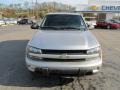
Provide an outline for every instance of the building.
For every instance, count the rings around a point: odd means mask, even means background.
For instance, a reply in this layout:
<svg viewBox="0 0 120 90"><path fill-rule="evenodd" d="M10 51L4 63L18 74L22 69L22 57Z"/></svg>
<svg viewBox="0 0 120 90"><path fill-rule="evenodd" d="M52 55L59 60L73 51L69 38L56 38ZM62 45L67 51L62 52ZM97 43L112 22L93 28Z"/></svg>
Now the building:
<svg viewBox="0 0 120 90"><path fill-rule="evenodd" d="M84 4L80 4L76 6L76 12L80 12L83 16L83 18L84 16L86 20L97 20L95 21L103 20L107 20L115 18L116 19L120 19L120 0L88 0L88 3Z"/></svg>

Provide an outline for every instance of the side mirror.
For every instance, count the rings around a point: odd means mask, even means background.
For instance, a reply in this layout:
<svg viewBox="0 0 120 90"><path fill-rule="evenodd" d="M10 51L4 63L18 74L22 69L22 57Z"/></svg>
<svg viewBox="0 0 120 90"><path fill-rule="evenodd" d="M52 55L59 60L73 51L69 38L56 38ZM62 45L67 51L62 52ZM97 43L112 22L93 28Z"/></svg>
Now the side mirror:
<svg viewBox="0 0 120 90"><path fill-rule="evenodd" d="M31 29L39 29L39 25L37 23L33 23L31 26Z"/></svg>
<svg viewBox="0 0 120 90"><path fill-rule="evenodd" d="M94 26L92 25L87 24L88 29L90 30L94 29Z"/></svg>
<svg viewBox="0 0 120 90"><path fill-rule="evenodd" d="M90 26L88 23L87 25L88 29Z"/></svg>

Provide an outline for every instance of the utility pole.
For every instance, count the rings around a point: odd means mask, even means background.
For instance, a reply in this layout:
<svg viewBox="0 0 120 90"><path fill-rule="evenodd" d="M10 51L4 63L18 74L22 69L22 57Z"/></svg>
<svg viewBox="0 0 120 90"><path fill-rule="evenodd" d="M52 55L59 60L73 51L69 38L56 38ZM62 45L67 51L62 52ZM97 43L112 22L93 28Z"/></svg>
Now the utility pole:
<svg viewBox="0 0 120 90"><path fill-rule="evenodd" d="M38 18L38 1L36 0L35 6L36 8L36 18Z"/></svg>
<svg viewBox="0 0 120 90"><path fill-rule="evenodd" d="M34 4L33 0L32 1L32 15L35 16L34 13Z"/></svg>

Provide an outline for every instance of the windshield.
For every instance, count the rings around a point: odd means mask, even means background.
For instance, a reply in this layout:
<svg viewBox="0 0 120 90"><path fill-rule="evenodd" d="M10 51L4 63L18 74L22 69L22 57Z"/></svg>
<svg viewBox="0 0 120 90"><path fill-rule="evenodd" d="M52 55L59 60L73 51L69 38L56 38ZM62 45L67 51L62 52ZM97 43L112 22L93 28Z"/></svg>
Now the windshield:
<svg viewBox="0 0 120 90"><path fill-rule="evenodd" d="M48 29L46 30L53 29L58 29L56 30L62 29L62 30L66 29L70 30L68 29L77 30L83 30L87 27L86 26L81 16L79 15L47 15L44 19L42 24L41 29Z"/></svg>

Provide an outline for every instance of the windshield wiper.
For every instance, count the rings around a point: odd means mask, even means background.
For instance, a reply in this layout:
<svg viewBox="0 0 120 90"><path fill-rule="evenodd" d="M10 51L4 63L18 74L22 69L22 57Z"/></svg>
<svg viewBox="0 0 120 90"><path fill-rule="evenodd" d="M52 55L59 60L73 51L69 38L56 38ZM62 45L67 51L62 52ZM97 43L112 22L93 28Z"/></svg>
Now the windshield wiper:
<svg viewBox="0 0 120 90"><path fill-rule="evenodd" d="M60 28L53 26L44 26L39 28L44 29L52 29L56 30Z"/></svg>
<svg viewBox="0 0 120 90"><path fill-rule="evenodd" d="M52 26L45 26L41 27L41 29L45 29L56 30L68 29L69 30L85 30L85 28L75 27L64 27Z"/></svg>
<svg viewBox="0 0 120 90"><path fill-rule="evenodd" d="M80 27L62 27L59 29L69 29L80 30Z"/></svg>

